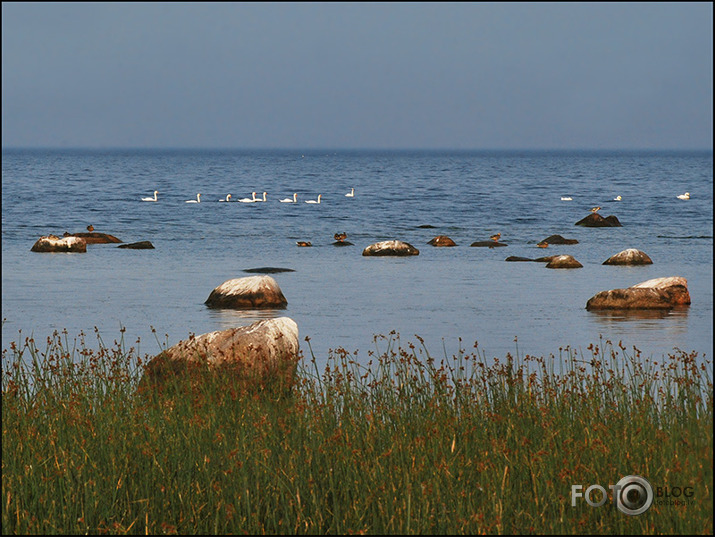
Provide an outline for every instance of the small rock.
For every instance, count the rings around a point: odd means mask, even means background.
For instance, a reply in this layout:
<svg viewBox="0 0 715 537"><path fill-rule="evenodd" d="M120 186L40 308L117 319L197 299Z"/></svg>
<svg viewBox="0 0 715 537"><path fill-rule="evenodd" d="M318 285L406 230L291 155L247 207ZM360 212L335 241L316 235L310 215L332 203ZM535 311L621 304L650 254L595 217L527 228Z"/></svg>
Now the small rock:
<svg viewBox="0 0 715 537"><path fill-rule="evenodd" d="M149 241L141 241L133 243L126 244L122 244L116 247L118 248L135 249L154 249L153 244Z"/></svg>
<svg viewBox="0 0 715 537"><path fill-rule="evenodd" d="M575 239L567 239L559 235L551 235L545 239L540 242L540 244L543 243L555 245L564 245L577 244L580 242Z"/></svg>
<svg viewBox="0 0 715 537"><path fill-rule="evenodd" d="M505 243L494 241L477 241L472 243L470 246L473 247L487 247L491 248L498 247L502 247L509 246Z"/></svg>
<svg viewBox="0 0 715 537"><path fill-rule="evenodd" d="M260 268L244 269L243 272L252 273L257 273L268 274L286 272L292 272L296 271L293 269L274 267L262 267Z"/></svg>
<svg viewBox="0 0 715 537"><path fill-rule="evenodd" d="M427 244L437 247L452 247L457 245L450 237L440 235L430 240Z"/></svg>
<svg viewBox="0 0 715 537"><path fill-rule="evenodd" d="M574 225L589 227L622 227L621 223L617 220L619 219L613 215L603 218L600 214L596 213L591 213L586 217L581 220Z"/></svg>
<svg viewBox="0 0 715 537"><path fill-rule="evenodd" d="M87 244L93 244L116 243L122 243L123 241L112 235L104 233L94 232L84 232L80 233L75 233L71 236L83 238Z"/></svg>
<svg viewBox="0 0 715 537"><path fill-rule="evenodd" d="M408 256L419 255L419 250L408 243L397 240L391 240L375 243L365 248L362 253L363 256Z"/></svg>
<svg viewBox="0 0 715 537"><path fill-rule="evenodd" d="M640 250L634 249L627 249L610 257L610 258L603 262L603 265L643 265L652 264L653 262L649 256Z"/></svg>
<svg viewBox="0 0 715 537"><path fill-rule="evenodd" d="M555 256L547 263L546 268L558 269L565 268L581 268L584 266L570 255L559 255Z"/></svg>

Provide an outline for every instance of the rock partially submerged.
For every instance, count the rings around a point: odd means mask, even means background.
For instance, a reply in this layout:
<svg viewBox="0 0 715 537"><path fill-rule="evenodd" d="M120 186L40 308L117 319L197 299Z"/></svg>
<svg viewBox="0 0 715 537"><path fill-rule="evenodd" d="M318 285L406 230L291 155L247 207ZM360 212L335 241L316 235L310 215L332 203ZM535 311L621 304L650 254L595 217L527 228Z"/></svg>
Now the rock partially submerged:
<svg viewBox="0 0 715 537"><path fill-rule="evenodd" d="M510 256L505 259L505 261L510 262L537 262L548 263L560 256L556 255L552 255L554 256L541 257L533 259L525 257L517 256ZM565 257L571 257L570 255ZM550 268L555 268L554 266Z"/></svg>
<svg viewBox="0 0 715 537"><path fill-rule="evenodd" d="M610 257L610 258L603 262L603 265L643 265L652 264L653 262L649 256L640 250L634 249L627 249Z"/></svg>
<svg viewBox="0 0 715 537"><path fill-rule="evenodd" d="M47 235L39 238L31 249L32 252L49 253L86 253L87 249L87 244L83 239L73 236L69 236L61 238L54 235Z"/></svg>
<svg viewBox="0 0 715 537"><path fill-rule="evenodd" d="M586 310L593 310L610 309L615 310L642 309L671 309L675 307L689 305L691 301L685 278L675 276L652 279L624 289L616 289L599 292L587 301Z"/></svg>
<svg viewBox="0 0 715 537"><path fill-rule="evenodd" d="M441 235L433 238L427 244L437 247L453 247L457 245L450 237Z"/></svg>
<svg viewBox="0 0 715 537"><path fill-rule="evenodd" d="M295 272L294 269L275 267L261 267L259 268L243 269L243 272L252 273L270 274L274 273L289 272Z"/></svg>
<svg viewBox="0 0 715 537"><path fill-rule="evenodd" d="M397 240L391 240L375 243L365 248L362 253L363 256L408 256L419 255L419 250L408 243Z"/></svg>
<svg viewBox="0 0 715 537"><path fill-rule="evenodd" d="M536 260L534 259L517 256L510 256L505 259L505 261L510 262L533 262Z"/></svg>
<svg viewBox="0 0 715 537"><path fill-rule="evenodd" d="M583 226L588 227L622 227L622 226L618 219L613 215L604 218L604 217L597 213L591 213L586 217L576 223L575 225Z"/></svg>
<svg viewBox="0 0 715 537"><path fill-rule="evenodd" d="M552 245L564 245L577 244L580 242L575 239L567 239L557 234L556 235L552 235L541 241L541 245L544 243Z"/></svg>
<svg viewBox="0 0 715 537"><path fill-rule="evenodd" d="M222 382L226 381L235 386L243 386L249 388L273 388L286 389L293 385L299 357L298 328L296 323L287 317L257 321L249 326L208 333L182 341L156 356L148 363L139 387L140 390L163 387L169 381L179 381L200 382L203 378L201 374L218 373L217 378Z"/></svg>
<svg viewBox="0 0 715 537"><path fill-rule="evenodd" d="M287 301L276 281L271 276L253 276L229 280L214 289L210 294L205 303L208 307L217 308L242 309L284 309L287 305Z"/></svg>
<svg viewBox="0 0 715 537"><path fill-rule="evenodd" d="M572 256L568 255L558 255L551 258L547 263L546 268L560 269L563 268L581 268L584 266L579 262Z"/></svg>
<svg viewBox="0 0 715 537"><path fill-rule="evenodd" d="M498 247L502 247L509 246L505 243L494 241L476 241L469 245L472 247L487 247L491 248Z"/></svg>
<svg viewBox="0 0 715 537"><path fill-rule="evenodd" d="M87 244L119 243L122 243L123 241L112 235L104 233L94 232L84 232L80 233L75 233L70 236L78 237L84 239Z"/></svg>
<svg viewBox="0 0 715 537"><path fill-rule="evenodd" d="M138 242L125 244L121 244L116 248L131 249L153 249L155 248L150 241L140 241Z"/></svg>

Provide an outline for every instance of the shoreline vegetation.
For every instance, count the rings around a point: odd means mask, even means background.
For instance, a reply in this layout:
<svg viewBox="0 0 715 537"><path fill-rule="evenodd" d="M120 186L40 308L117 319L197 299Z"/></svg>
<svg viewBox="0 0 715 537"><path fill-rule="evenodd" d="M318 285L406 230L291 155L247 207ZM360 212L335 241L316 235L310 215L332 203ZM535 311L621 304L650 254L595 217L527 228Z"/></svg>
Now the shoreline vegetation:
<svg viewBox="0 0 715 537"><path fill-rule="evenodd" d="M487 360L478 347L439 359L431 357L423 342L403 344L396 333L375 337L375 350L368 352L368 363L343 349L331 350L321 372L306 337L309 358L302 357L291 392L240 389L215 374L159 393L137 391L147 359L121 340L107 347L97 332L97 343L89 346L84 335L70 341L65 330L40 345L28 337L2 352L2 534L226 534L231 533L506 534L521 533L713 534L713 387L707 362L696 353L677 350L660 360L643 357L637 349L603 340L582 352L566 348L546 358L516 354ZM642 514L629 517L614 506L609 486L630 475L644 476L656 492L652 506ZM610 492L604 505L595 508L581 498L572 506L572 485L599 485ZM599 503L598 490L590 498Z"/></svg>

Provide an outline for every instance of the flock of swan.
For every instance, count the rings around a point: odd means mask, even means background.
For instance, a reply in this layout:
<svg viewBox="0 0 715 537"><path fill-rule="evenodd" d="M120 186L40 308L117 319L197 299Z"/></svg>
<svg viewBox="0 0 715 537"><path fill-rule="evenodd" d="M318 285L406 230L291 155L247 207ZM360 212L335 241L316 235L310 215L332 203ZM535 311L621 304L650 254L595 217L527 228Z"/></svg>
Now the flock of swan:
<svg viewBox="0 0 715 537"><path fill-rule="evenodd" d="M240 198L236 201L243 203L258 203L267 201L267 192L262 192L262 198L257 197L257 192L252 192L252 198ZM143 197L140 201L147 202L158 202L158 191L154 191L153 197ZM297 203L297 192L291 197L278 200L281 203ZM322 194L319 194L316 200L304 200L305 203L312 204L321 204ZM690 200L690 192L686 192L677 196L677 198L683 200ZM201 203L201 194L198 192L196 199L188 200L184 203ZM220 202L231 202L231 194L227 194L225 198L218 200ZM350 192L344 195L351 198L355 196L354 188L351 188ZM562 196L560 201L573 201L573 198L569 196ZM622 196L618 195L611 201L622 201Z"/></svg>
<svg viewBox="0 0 715 537"><path fill-rule="evenodd" d="M258 197L256 192L252 192L252 198L242 198L235 201L245 203L252 203L267 202L267 192L262 192L262 198ZM277 200L281 203L298 203L297 193L293 193L292 197ZM141 202L158 202L158 191L154 191L153 197L145 197L141 198ZM322 194L318 194L317 199L304 200L305 203L310 204L320 204L321 202ZM201 203L201 194L197 193L196 199L186 200L185 203ZM354 188L351 188L349 193L345 193L345 197L351 198L355 197L355 192ZM220 202L230 202L232 195L228 193L225 198L217 200Z"/></svg>
<svg viewBox="0 0 715 537"><path fill-rule="evenodd" d="M676 196L678 199L685 200L689 200L690 198L690 193L688 192L683 193L685 194L681 194ZM562 196L560 201L573 201L573 198L569 196ZM612 201L622 201L622 197L621 195L617 195Z"/></svg>

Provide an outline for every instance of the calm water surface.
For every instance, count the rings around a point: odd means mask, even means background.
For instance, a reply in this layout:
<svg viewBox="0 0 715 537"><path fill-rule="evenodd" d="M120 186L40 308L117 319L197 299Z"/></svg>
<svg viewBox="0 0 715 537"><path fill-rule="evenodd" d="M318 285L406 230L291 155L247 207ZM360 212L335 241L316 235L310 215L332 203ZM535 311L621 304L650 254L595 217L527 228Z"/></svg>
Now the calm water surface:
<svg viewBox="0 0 715 537"><path fill-rule="evenodd" d="M288 315L298 323L302 350L307 354L306 335L319 362L341 346L365 361L375 347L374 336L396 331L404 344L423 338L430 353L437 358L478 345L487 357L504 357L508 351L548 356L567 346L581 350L604 339L640 349L645 355L659 357L677 348L712 357L713 285L713 153L668 153L215 151L2 151L2 346L30 335L40 339L65 328L72 338L84 331L91 343L95 326L108 345L126 330L124 340L150 355L193 334L245 325L262 318ZM665 276L686 277L693 305L680 312L616 314L586 312L585 301L598 292ZM203 304L212 289L229 279L248 276L244 269L271 266L295 270L274 275L289 303L285 311L210 310ZM29 251L39 236L84 231L88 223L127 242L151 240L155 250L124 250L112 245L89 245L87 254L38 254ZM371 243L390 239L405 240L420 250L419 256L404 258L368 258L360 254ZM505 263L506 256L535 257L570 253L585 266L581 269L552 270L539 263ZM641 249L655 264L643 267L604 267L603 260L627 248ZM622 228L585 228L573 225L597 205L620 220ZM579 244L538 249L536 243L554 233L579 240ZM488 249L468 246L498 232L508 247ZM267 191L267 203L217 203L229 193L234 200ZM437 235L449 235L459 246L437 249L425 243ZM339 248L332 245L335 232L346 232L353 246ZM159 190L159 203L139 201ZM297 205L277 202L297 192ZM313 248L298 248L297 240L312 241ZM675 197L688 190L692 199L683 202ZM303 203L322 194L320 206ZM184 203L202 193L201 204ZM355 198L344 197L354 187Z"/></svg>

